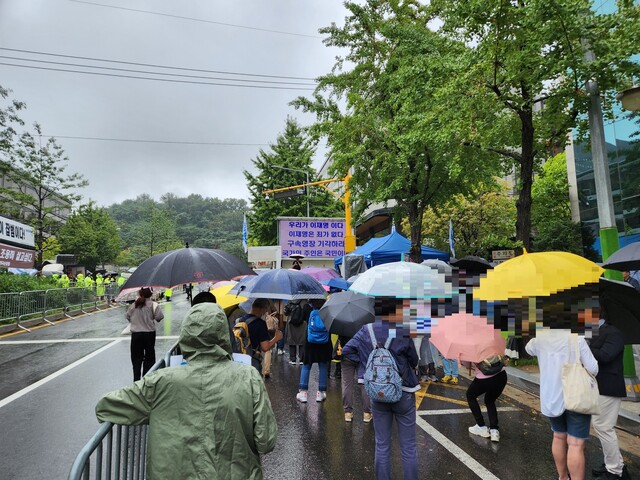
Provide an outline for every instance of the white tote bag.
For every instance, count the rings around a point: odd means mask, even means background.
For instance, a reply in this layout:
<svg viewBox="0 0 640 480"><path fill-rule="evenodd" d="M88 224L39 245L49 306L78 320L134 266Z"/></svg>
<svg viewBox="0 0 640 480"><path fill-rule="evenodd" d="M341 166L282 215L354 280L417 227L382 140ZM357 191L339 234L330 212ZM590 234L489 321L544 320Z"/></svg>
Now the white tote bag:
<svg viewBox="0 0 640 480"><path fill-rule="evenodd" d="M571 359L571 351L573 350L574 362L570 362L563 365L562 374L563 395L566 410L584 414L596 415L600 413L599 394L598 386L595 377L588 372L581 363L577 337L572 334L569 347Z"/></svg>

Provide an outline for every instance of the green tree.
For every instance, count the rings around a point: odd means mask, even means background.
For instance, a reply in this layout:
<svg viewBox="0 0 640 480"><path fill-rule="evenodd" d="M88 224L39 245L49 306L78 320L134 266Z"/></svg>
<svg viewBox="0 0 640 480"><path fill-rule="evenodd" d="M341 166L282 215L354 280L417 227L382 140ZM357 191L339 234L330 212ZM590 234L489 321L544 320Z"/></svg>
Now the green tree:
<svg viewBox="0 0 640 480"><path fill-rule="evenodd" d="M146 215L143 221L138 224L134 231L135 244L137 248L132 249L138 263L156 254L180 248L184 246L176 234L174 221L170 214L164 209L154 206Z"/></svg>
<svg viewBox="0 0 640 480"><path fill-rule="evenodd" d="M81 263L94 272L97 266L103 266L107 263L114 261L120 252L120 239L117 225L105 209L96 207L93 203L81 206L67 221L60 231L58 237L63 252L77 255Z"/></svg>
<svg viewBox="0 0 640 480"><path fill-rule="evenodd" d="M24 124L19 115L19 111L25 108L25 103L9 98L11 91L0 86L0 121L0 156L12 159L14 147L14 141L16 134L16 127ZM0 175L4 175L11 170L11 165L0 159ZM11 210L6 202L0 202L0 214L11 215Z"/></svg>
<svg viewBox="0 0 640 480"><path fill-rule="evenodd" d="M612 101L617 90L628 83L631 77L639 73L638 64L629 59L637 51L639 6L629 1L618 2L618 12L611 14L594 13L591 9L591 0L564 0L544 1L522 0L506 1L484 0L434 0L430 3L434 13L444 22L439 35L467 43L472 50L475 61L462 77L450 78L451 90L458 90L459 108L482 118L491 118L488 113L493 111L493 120L489 122L475 122L476 131L464 142L498 155L508 164L515 165L519 191L517 206L516 238L529 248L531 240L531 191L535 167L549 156L550 149L564 147L569 129L577 126L585 130L584 114L589 102L584 89L588 80L596 79L605 98ZM595 52L596 60L591 62L585 60L585 45ZM458 89L460 84L474 86L469 89Z"/></svg>
<svg viewBox="0 0 640 480"><path fill-rule="evenodd" d="M532 188L532 219L534 235L533 244L534 249L538 251L566 251L582 255L595 260L598 254L592 249L594 238L590 237L580 223L572 221L569 194L569 187L566 162L566 155L562 153L550 158L542 167L540 174L535 178ZM585 239L589 242L582 245Z"/></svg>
<svg viewBox="0 0 640 480"><path fill-rule="evenodd" d="M326 35L325 44L348 52L338 59L332 72L319 78L319 83L312 99L300 98L293 102L296 106L316 114L317 122L310 131L316 136L326 138L332 160L332 171L341 176L352 170L351 191L355 203L354 218L358 219L371 203L395 201L398 216L407 215L411 241L410 253L413 261L421 261L422 221L425 210L446 200L455 194L467 191L472 183L486 178L495 171L482 152L469 153L462 141L469 122L461 119L454 123L449 117L444 123L442 111L457 111L449 92L443 89L451 77L464 77L463 72L470 67L469 49L461 42L451 41L426 28L430 18L427 9L418 1L399 2L395 1L371 0L364 3L344 2L350 13L342 27L332 25L320 30Z"/></svg>
<svg viewBox="0 0 640 480"><path fill-rule="evenodd" d="M286 122L284 132L278 136L275 143L270 145L270 151L261 150L256 158L251 160L258 171L256 174L244 171L250 193L251 211L247 216L249 241L253 245L277 245L277 225L276 218L280 216L306 217L307 195L302 195L276 200L272 194L268 199L262 192L266 190L306 184L308 172L310 182L319 180L311 164L315 150L315 144L293 118L288 118ZM344 210L339 202L327 191L319 187L311 187L309 193L310 213L311 217L344 217ZM301 171L286 170L278 167L284 167Z"/></svg>
<svg viewBox="0 0 640 480"><path fill-rule="evenodd" d="M50 259L54 259L61 251L61 246L58 240L55 236L50 236L43 241L43 259L47 260Z"/></svg>
<svg viewBox="0 0 640 480"><path fill-rule="evenodd" d="M422 226L423 235L426 244L445 251L449 251L449 225L450 219L453 226L456 256L460 258L467 255L475 255L488 258L491 248L497 247L512 248L518 245L514 241L515 231L514 227L516 215L515 200L510 196L506 185L486 184L479 184L470 195L457 194L446 202L433 208L429 207L425 213Z"/></svg>
<svg viewBox="0 0 640 480"><path fill-rule="evenodd" d="M54 138L50 138L41 146L41 127L35 123L35 136L28 132L22 133L13 155L14 163L5 173L12 186L0 188L0 194L9 199L18 209L18 217L34 228L35 246L37 253L36 268L40 268L43 260L43 243L46 237L55 233L62 223L60 212L70 206L81 197L70 191L85 186L89 183L79 174L65 175L67 158L62 148Z"/></svg>

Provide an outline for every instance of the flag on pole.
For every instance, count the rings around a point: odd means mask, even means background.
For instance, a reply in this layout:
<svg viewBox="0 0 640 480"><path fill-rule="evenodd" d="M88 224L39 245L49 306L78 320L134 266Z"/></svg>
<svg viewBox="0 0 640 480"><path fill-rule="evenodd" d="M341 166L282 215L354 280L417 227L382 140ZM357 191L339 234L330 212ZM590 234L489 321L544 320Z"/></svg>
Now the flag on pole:
<svg viewBox="0 0 640 480"><path fill-rule="evenodd" d="M455 257L455 253L454 236L453 230L452 219L450 219L449 232L449 241L450 251L452 256Z"/></svg>
<svg viewBox="0 0 640 480"><path fill-rule="evenodd" d="M242 237L242 241L244 252L247 253L248 249L248 230L247 225L246 214L244 214L243 217Z"/></svg>

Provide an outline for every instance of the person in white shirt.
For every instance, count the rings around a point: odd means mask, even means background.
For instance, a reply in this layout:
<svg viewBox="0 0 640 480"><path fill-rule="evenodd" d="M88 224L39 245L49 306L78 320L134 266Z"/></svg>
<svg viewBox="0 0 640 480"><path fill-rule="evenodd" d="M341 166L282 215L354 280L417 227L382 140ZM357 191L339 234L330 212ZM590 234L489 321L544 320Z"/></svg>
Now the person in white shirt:
<svg viewBox="0 0 640 480"><path fill-rule="evenodd" d="M552 330L545 328L538 331L535 337L524 347L531 356L537 356L540 369L540 398L542 414L549 418L553 432L552 453L560 480L584 480L585 462L584 452L585 442L589 437L591 416L566 410L564 404L562 380L562 368L564 364L574 360L573 336L577 337L580 360L587 371L595 376L598 372L598 364L583 337L566 330ZM588 321L597 321L598 315L597 309L586 308L580 311L579 315L584 315Z"/></svg>

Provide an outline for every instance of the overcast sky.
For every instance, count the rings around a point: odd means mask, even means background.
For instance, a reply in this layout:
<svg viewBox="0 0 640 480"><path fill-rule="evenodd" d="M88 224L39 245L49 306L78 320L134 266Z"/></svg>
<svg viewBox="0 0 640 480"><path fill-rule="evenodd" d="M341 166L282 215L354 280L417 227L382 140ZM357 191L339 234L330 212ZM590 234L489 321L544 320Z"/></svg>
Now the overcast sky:
<svg viewBox="0 0 640 480"><path fill-rule="evenodd" d="M311 88L307 86L263 83L259 86L280 86L288 89L254 88L257 84L239 80L312 83L304 78L314 78L331 70L337 51L324 46L317 29L335 22L342 25L346 12L338 0L89 0L0 0L0 63L32 66L40 69L0 65L0 85L13 91L13 98L27 102L27 108L21 115L27 126L38 120L45 134L57 136L69 157L67 173L81 172L91 184L80 192L85 202L91 199L104 206L146 193L156 198L169 191L181 197L192 193L221 198L249 198L242 170L252 168L251 159L257 155L260 145L195 145L108 141L65 138L78 137L185 142L263 144L266 149L283 129L287 114L307 125L314 120L287 105L298 95L312 92L291 88ZM46 70L42 68L90 71L102 74L162 78L183 82L225 83L253 85L249 88L157 81ZM169 77L123 70L152 71L212 78ZM202 72L140 66L146 64L206 70ZM62 57L64 55L135 63L128 64ZM265 76L221 75L210 71L256 74ZM313 164L317 169L325 160L318 155ZM109 69L90 69L86 65L102 66ZM267 76L303 78L272 78Z"/></svg>

